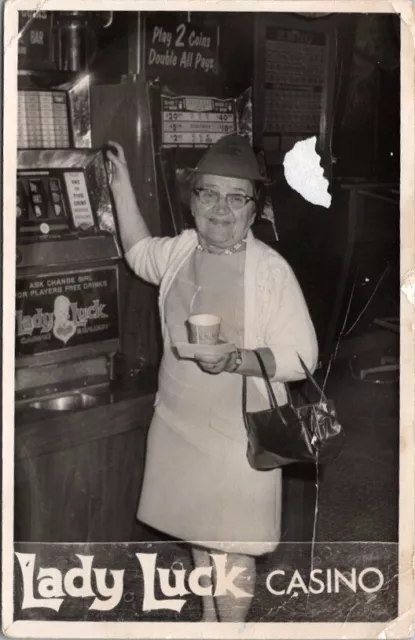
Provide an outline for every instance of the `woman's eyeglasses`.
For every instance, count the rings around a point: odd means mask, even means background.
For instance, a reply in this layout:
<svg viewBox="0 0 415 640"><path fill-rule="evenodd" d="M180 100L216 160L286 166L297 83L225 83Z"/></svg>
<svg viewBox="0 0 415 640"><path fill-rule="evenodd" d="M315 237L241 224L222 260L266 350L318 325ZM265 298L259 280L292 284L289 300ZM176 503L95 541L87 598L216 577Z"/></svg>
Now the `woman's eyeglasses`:
<svg viewBox="0 0 415 640"><path fill-rule="evenodd" d="M197 196L199 200L204 206L211 207L215 206L219 201L221 194L213 190L205 188L195 188L191 191ZM255 201L254 197L249 196L242 194L225 194L224 198L229 208L234 211L242 209L251 201Z"/></svg>

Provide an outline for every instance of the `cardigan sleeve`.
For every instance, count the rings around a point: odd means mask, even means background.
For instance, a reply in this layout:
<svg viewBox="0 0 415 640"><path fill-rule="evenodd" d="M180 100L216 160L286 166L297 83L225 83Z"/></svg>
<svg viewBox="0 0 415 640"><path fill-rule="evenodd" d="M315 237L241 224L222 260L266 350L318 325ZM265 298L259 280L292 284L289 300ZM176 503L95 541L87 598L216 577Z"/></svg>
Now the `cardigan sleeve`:
<svg viewBox="0 0 415 640"><path fill-rule="evenodd" d="M171 254L178 240L177 236L172 238L168 237L147 237L142 239L131 248L125 255L125 259L135 274L151 284L159 285L164 275L170 259Z"/></svg>
<svg viewBox="0 0 415 640"><path fill-rule="evenodd" d="M299 355L312 372L316 368L318 357L318 346L315 332L304 297L299 284L293 272L287 263L278 256L278 260L272 260L274 269L268 270L269 278L269 303L265 329L265 344L273 353L276 365L276 371L272 381L277 382L295 381L303 379L305 375L299 360Z"/></svg>

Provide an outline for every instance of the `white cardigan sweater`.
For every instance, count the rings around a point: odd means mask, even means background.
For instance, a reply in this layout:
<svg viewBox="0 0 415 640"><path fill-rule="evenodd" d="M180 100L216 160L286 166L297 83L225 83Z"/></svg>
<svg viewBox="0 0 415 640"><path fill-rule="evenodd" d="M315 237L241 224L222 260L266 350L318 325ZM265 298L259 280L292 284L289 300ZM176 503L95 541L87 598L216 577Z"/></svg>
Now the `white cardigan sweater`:
<svg viewBox="0 0 415 640"><path fill-rule="evenodd" d="M249 232L247 241L244 280L245 291L244 348L253 349L266 346L272 350L276 364L276 374L271 380L279 405L286 403L286 394L283 382L298 380L305 377L297 355L300 355L309 368L313 371L317 363L318 351L316 336L302 292L292 270L284 259L275 251L257 239ZM139 277L155 285L160 285L159 296L159 305L163 338L167 339L168 333L165 329L164 306L166 295L177 273L198 243L197 235L194 230L186 230L178 236L161 238L149 237L142 239L126 253L125 258L132 269ZM267 397L265 385L261 378L254 378L259 390Z"/></svg>

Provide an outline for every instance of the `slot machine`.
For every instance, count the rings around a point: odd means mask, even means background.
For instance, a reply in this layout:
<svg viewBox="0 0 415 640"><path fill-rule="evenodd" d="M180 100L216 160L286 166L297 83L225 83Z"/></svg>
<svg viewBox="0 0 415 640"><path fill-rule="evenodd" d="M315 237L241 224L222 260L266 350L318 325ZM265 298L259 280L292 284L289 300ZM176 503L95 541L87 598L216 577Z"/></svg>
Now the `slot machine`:
<svg viewBox="0 0 415 640"><path fill-rule="evenodd" d="M118 139L112 129L109 137L100 138L104 109L98 108L102 120L92 118L92 87L101 98L101 86L86 71L52 69L50 54L40 51L49 65L46 71L19 68L17 173L16 180L15 412L15 507L14 514L15 540L59 542L112 541L135 539L135 511L142 477L146 435L152 414L154 383L135 354L153 352L151 338L152 317L147 292L140 289L132 302L131 289L121 255L103 148L108 139ZM78 60L77 51L71 46L67 51L70 61ZM49 26L57 12L45 12L45 21ZM124 365L124 353L134 357L133 366ZM127 120L120 119L127 136L132 137ZM121 94L119 86L114 85L115 93Z"/></svg>
<svg viewBox="0 0 415 640"><path fill-rule="evenodd" d="M52 89L25 88L18 91L19 127L16 192L17 241L16 304L16 368L15 391L17 408L75 408L93 402L91 392L109 390L112 358L119 348L119 265L120 255L103 151L91 148L91 136L88 75Z"/></svg>

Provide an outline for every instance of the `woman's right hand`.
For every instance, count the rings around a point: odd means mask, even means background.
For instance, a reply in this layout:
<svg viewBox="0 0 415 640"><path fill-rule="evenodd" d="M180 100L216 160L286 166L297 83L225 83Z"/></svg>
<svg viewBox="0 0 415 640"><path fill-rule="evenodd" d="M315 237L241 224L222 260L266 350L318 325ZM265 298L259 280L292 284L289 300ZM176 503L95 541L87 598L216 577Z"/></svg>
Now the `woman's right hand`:
<svg viewBox="0 0 415 640"><path fill-rule="evenodd" d="M131 182L128 168L123 148L119 143L112 141L108 141L108 146L114 148L114 151L109 148L106 153L107 159L111 164L110 179L110 186L113 193L114 197L123 193L125 196L126 188L131 188Z"/></svg>
<svg viewBox="0 0 415 640"><path fill-rule="evenodd" d="M114 199L115 210L117 215L122 245L126 253L138 242L142 239L151 235L143 217L139 209L131 182L128 168L123 148L119 143L108 141L109 148L106 153L108 161L111 163L110 184Z"/></svg>

